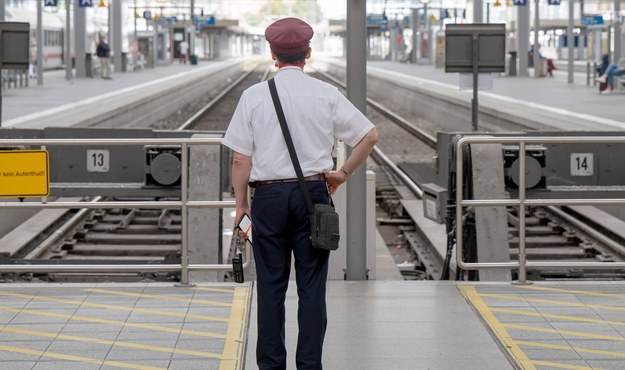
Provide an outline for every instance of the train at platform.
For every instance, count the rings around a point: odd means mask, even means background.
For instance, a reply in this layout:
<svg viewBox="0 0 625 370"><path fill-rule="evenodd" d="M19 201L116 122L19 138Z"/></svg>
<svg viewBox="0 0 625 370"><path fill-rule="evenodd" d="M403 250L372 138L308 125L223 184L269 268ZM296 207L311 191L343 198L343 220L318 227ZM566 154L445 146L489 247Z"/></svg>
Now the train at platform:
<svg viewBox="0 0 625 370"><path fill-rule="evenodd" d="M43 39L43 66L44 70L51 70L64 68L67 60L74 57L74 52L70 52L70 58L66 58L66 35L65 31L66 25L66 16L64 12L58 12L42 11L42 17ZM6 21L13 22L25 22L30 24L30 58L32 66L36 65L37 53L37 11L25 8L21 8L7 7L5 11L6 15ZM98 34L105 34L107 30L106 20L99 17L92 17L87 26L87 40L88 50L93 49L94 51ZM74 33L70 31L70 45L73 44Z"/></svg>

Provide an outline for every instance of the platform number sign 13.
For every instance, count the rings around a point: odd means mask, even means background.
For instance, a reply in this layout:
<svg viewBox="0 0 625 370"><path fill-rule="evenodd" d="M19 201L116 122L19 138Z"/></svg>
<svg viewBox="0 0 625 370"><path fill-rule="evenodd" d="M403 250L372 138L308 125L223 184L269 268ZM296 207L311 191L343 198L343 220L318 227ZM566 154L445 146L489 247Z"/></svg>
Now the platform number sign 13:
<svg viewBox="0 0 625 370"><path fill-rule="evenodd" d="M109 172L109 160L110 156L109 154L109 150L87 150L87 172Z"/></svg>
<svg viewBox="0 0 625 370"><path fill-rule="evenodd" d="M571 176L592 176L594 172L593 167L594 162L593 159L593 153L571 153L571 159L570 164L571 172Z"/></svg>

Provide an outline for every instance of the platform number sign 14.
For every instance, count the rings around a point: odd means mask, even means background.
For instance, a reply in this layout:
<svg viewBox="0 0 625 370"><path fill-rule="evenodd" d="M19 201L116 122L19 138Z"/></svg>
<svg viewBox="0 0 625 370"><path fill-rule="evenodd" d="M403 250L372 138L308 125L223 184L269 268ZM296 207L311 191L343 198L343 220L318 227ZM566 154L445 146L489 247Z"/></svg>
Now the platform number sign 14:
<svg viewBox="0 0 625 370"><path fill-rule="evenodd" d="M109 160L110 156L109 154L109 150L87 150L87 172L109 172Z"/></svg>
<svg viewBox="0 0 625 370"><path fill-rule="evenodd" d="M593 170L593 153L571 153L571 159L570 164L571 172L571 176L592 176L594 171Z"/></svg>

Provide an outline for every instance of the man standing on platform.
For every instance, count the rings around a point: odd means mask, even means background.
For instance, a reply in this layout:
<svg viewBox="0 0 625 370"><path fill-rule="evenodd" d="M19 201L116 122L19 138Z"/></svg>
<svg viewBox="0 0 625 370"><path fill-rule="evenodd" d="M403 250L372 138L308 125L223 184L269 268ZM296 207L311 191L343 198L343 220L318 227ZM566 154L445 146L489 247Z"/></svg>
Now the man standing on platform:
<svg viewBox="0 0 625 370"><path fill-rule="evenodd" d="M101 77L104 79L112 79L110 76L110 48L106 41L106 39L104 36L100 36L100 41L97 46L96 50L96 54L100 61L101 71Z"/></svg>
<svg viewBox="0 0 625 370"><path fill-rule="evenodd" d="M187 41L183 40L184 41L181 41L178 47L179 48L180 62L182 64L186 64L187 62L187 57L189 49L189 45Z"/></svg>
<svg viewBox="0 0 625 370"><path fill-rule="evenodd" d="M311 243L308 210L280 126L267 82L262 82L247 89L242 95L222 143L234 151L232 178L236 201L236 221L245 214L252 217L253 249L257 273L258 335L256 353L259 370L286 369L287 359L285 344L285 295L288 287L292 254L294 258L298 300L298 324L299 330L296 354L297 369L322 369L322 350L327 323L326 300L326 284L328 269L329 251L313 248ZM273 58L279 70L275 77L276 87L302 170L313 203L328 203L329 198L367 158L378 139L377 131L371 122L333 86L304 74L303 67L311 54L310 43L314 30L306 23L296 18L285 18L272 24L266 29L265 38L269 42ZM332 150L337 138L352 147L352 153L339 170L333 170ZM255 188L251 210L248 202L248 183Z"/></svg>

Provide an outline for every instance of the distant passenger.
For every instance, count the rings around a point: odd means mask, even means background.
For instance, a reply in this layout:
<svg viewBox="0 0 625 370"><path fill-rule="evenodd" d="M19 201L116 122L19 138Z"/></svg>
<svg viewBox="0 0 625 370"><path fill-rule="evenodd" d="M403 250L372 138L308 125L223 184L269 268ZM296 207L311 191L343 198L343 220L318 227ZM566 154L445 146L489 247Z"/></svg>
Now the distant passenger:
<svg viewBox="0 0 625 370"><path fill-rule="evenodd" d="M329 251L312 247L307 206L283 136L267 82L261 82L244 91L237 106L222 143L234 151L232 178L236 201L236 221L246 214L252 217L253 250L257 273L258 335L256 357L259 370L287 369L287 354L285 346L285 296L289 283L292 255L294 260L298 299L298 323L299 331L295 358L298 369L322 370L322 352L327 323L326 292ZM272 58L279 69L274 81L312 202L328 204L329 198L367 158L378 139L377 131L370 121L334 87L304 73L303 68L311 54L310 41L314 33L308 24L297 18L285 18L275 22L266 29L265 36L270 46ZM332 150L337 138L353 148L352 153L340 169L333 170ZM248 201L248 182L255 188L251 209Z"/></svg>
<svg viewBox="0 0 625 370"><path fill-rule="evenodd" d="M603 54L601 58L601 63L597 68L597 72L598 76L602 76L610 65L609 58L609 54Z"/></svg>
<svg viewBox="0 0 625 370"><path fill-rule="evenodd" d="M182 64L186 64L187 62L187 57L189 49L189 45L187 41L183 40L179 45L178 47L180 55L180 63Z"/></svg>
<svg viewBox="0 0 625 370"><path fill-rule="evenodd" d="M625 58L621 58L618 64L610 64L606 69L605 73L595 80L601 83L607 83L609 90L605 90L604 93L608 93L613 91L615 82L615 77L625 76Z"/></svg>
<svg viewBox="0 0 625 370"><path fill-rule="evenodd" d="M96 54L100 61L101 69L101 77L104 79L112 79L110 76L110 48L106 41L106 37L101 37L96 49Z"/></svg>

